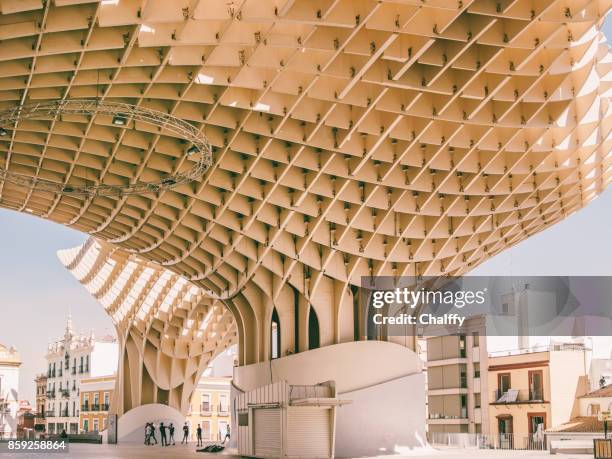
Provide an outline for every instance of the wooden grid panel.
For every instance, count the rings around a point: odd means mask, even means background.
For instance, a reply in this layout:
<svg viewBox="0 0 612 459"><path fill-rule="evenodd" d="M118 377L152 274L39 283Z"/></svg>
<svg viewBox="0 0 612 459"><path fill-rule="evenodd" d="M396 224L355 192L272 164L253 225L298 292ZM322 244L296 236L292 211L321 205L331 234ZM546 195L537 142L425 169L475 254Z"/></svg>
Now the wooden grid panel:
<svg viewBox="0 0 612 459"><path fill-rule="evenodd" d="M232 315L221 302L213 300L180 276L134 255L128 255L106 243L90 238L82 246L58 252L60 260L103 306L114 322L120 342L120 360L114 409L121 414L136 406L147 403L165 403L184 413L188 410L192 394L203 372L214 358L238 340L236 326Z"/></svg>
<svg viewBox="0 0 612 459"><path fill-rule="evenodd" d="M358 285L363 275L460 275L495 254L575 212L604 190L610 180L609 51L599 30L612 2L608 0L467 0L389 1L351 0L197 0L0 1L0 109L38 100L100 97L164 111L195 124L214 146L214 164L202 180L154 195L85 198L32 192L5 183L0 189L0 205L37 215L77 228L173 270L230 303L240 302L244 323L251 300L239 299L251 285L275 301L276 285L289 284L311 299L326 278L345 286ZM181 140L143 126L117 127L108 119L68 118L21 122L0 139L0 168L66 183L85 179L108 183L155 179L187 166Z"/></svg>

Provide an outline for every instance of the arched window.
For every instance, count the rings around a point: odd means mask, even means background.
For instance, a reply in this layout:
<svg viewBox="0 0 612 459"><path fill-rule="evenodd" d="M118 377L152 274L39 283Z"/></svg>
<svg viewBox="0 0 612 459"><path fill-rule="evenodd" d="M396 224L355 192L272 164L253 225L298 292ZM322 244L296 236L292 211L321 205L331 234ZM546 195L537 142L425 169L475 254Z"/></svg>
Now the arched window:
<svg viewBox="0 0 612 459"><path fill-rule="evenodd" d="M315 349L320 347L319 324L318 318L315 311L311 305L309 313L308 326L308 332L309 342L309 349Z"/></svg>
<svg viewBox="0 0 612 459"><path fill-rule="evenodd" d="M271 326L271 359L280 358L281 336L280 320L276 308L274 308L272 313Z"/></svg>

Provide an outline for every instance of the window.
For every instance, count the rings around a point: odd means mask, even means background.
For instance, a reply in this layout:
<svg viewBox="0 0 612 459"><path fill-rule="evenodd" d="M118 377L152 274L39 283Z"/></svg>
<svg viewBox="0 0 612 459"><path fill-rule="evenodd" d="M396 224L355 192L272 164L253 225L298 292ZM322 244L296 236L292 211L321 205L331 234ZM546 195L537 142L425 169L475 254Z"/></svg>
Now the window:
<svg viewBox="0 0 612 459"><path fill-rule="evenodd" d="M473 345L474 347L478 347L479 345L479 332L474 332L472 333L473 341Z"/></svg>
<svg viewBox="0 0 612 459"><path fill-rule="evenodd" d="M499 394L500 396L507 392L511 387L511 380L510 373L501 373L499 374L498 375L498 388Z"/></svg>
<svg viewBox="0 0 612 459"><path fill-rule="evenodd" d="M93 404L95 405L99 405L99 393L97 392L94 393Z"/></svg>
<svg viewBox="0 0 612 459"><path fill-rule="evenodd" d="M311 305L309 312L308 328L309 346L309 350L316 349L320 347L320 336L319 323L318 318L316 312Z"/></svg>
<svg viewBox="0 0 612 459"><path fill-rule="evenodd" d="M281 336L280 320L275 307L272 312L271 327L271 359L280 358Z"/></svg>
<svg viewBox="0 0 612 459"><path fill-rule="evenodd" d="M461 358L465 358L466 356L466 339L465 335L459 335L459 355Z"/></svg>
<svg viewBox="0 0 612 459"><path fill-rule="evenodd" d="M93 422L93 431L97 433L99 429L99 421L98 419L94 419Z"/></svg>
<svg viewBox="0 0 612 459"><path fill-rule="evenodd" d="M544 429L546 428L545 422L546 420L546 413L528 413L529 427L529 433L532 435L541 432L543 436Z"/></svg>
<svg viewBox="0 0 612 459"><path fill-rule="evenodd" d="M206 393L203 393L201 397L201 412L209 412L211 411L210 404L210 394Z"/></svg>
<svg viewBox="0 0 612 459"><path fill-rule="evenodd" d="M474 378L480 378L480 367L479 362L475 362L477 363L474 363Z"/></svg>
<svg viewBox="0 0 612 459"><path fill-rule="evenodd" d="M104 392L104 402L105 406L108 406L110 403L110 397L108 392Z"/></svg>
<svg viewBox="0 0 612 459"><path fill-rule="evenodd" d="M544 400L543 393L543 375L542 370L535 370L533 371L529 371L528 377L529 379L529 400Z"/></svg>
<svg viewBox="0 0 612 459"><path fill-rule="evenodd" d="M89 430L89 422L86 418L83 422L83 430L86 434Z"/></svg>
<svg viewBox="0 0 612 459"><path fill-rule="evenodd" d="M202 424L202 439L205 440L211 440L211 432L210 421L203 421Z"/></svg>
<svg viewBox="0 0 612 459"><path fill-rule="evenodd" d="M479 393L475 393L474 396L474 407L476 408L480 408L481 406L481 394Z"/></svg>
<svg viewBox="0 0 612 459"><path fill-rule="evenodd" d="M220 397L220 404L219 411L223 413L227 413L229 409L228 404L228 395L226 394L221 394Z"/></svg>

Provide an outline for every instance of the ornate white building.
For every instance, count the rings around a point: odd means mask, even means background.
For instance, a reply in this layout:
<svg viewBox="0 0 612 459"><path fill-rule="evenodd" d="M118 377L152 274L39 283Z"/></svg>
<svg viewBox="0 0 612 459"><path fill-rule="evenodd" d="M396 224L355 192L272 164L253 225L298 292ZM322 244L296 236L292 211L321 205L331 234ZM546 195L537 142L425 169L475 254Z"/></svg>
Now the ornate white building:
<svg viewBox="0 0 612 459"><path fill-rule="evenodd" d="M79 429L80 399L80 383L82 378L115 373L117 366L117 341L112 337L106 337L102 339L96 339L93 332L86 334L76 334L73 329L71 316L69 314L63 338L49 344L46 355L47 365L47 400L46 415L47 433L60 433L65 429L67 433L78 433Z"/></svg>
<svg viewBox="0 0 612 459"><path fill-rule="evenodd" d="M17 413L19 406L18 390L19 378L19 369L21 362L19 354L14 347L6 347L0 343L0 439L12 438L16 437L17 427Z"/></svg>

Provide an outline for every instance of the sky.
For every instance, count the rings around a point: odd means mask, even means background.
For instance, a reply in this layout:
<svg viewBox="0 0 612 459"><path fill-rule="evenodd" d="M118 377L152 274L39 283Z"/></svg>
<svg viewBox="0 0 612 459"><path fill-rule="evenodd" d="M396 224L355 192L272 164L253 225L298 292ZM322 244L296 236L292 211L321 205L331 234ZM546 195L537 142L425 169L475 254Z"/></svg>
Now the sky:
<svg viewBox="0 0 612 459"><path fill-rule="evenodd" d="M44 355L49 342L63 336L68 312L72 313L74 328L78 331L88 332L93 329L97 336L115 333L111 322L101 306L60 263L56 255L57 250L74 247L84 242L87 236L69 228L26 214L0 209L0 343L17 347L22 359L19 390L20 398L34 401L35 391L34 376L46 370ZM612 275L612 190L608 190L587 206L559 223L503 252L474 269L472 275ZM596 356L609 356L612 340L601 338L594 342ZM608 36L612 36L612 22L608 17L603 32ZM504 343L498 343L498 347L503 348Z"/></svg>

